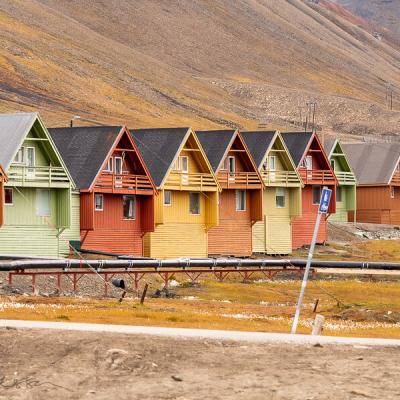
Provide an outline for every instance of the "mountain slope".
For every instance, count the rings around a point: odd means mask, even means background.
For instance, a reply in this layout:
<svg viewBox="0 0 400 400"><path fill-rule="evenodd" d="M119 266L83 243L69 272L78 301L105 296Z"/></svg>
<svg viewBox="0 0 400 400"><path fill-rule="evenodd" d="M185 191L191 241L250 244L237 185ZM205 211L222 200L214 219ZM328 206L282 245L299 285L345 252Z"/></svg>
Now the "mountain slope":
<svg viewBox="0 0 400 400"><path fill-rule="evenodd" d="M400 87L399 67L400 53L394 48L373 38L370 34L333 10L298 0L186 0L171 2L167 0L35 0L2 0L0 7L0 110L39 109L49 125L66 125L72 115L77 114L109 123L127 123L134 127L154 126L191 125L195 128L223 126L254 127L261 121L281 128L305 119L305 103L311 99L318 100L317 123L326 130L333 129L348 133L399 133L400 111L388 111L385 102L385 82L390 81ZM395 109L400 109L400 104L395 96Z"/></svg>

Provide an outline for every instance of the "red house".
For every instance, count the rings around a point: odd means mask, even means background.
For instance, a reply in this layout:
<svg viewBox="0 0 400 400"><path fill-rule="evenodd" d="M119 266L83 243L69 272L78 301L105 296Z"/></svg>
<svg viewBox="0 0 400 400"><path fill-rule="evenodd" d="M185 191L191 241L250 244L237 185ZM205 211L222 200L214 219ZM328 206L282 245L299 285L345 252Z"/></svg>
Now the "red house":
<svg viewBox="0 0 400 400"><path fill-rule="evenodd" d="M292 225L292 245L294 249L310 245L318 212L319 202L322 188L325 186L329 188L333 191L328 214L335 213L336 207L336 191L337 181L327 156L317 135L311 132L287 132L282 135L300 175L304 185L302 192L302 215L294 219ZM321 219L317 243L324 243L327 239L327 215Z"/></svg>
<svg viewBox="0 0 400 400"><path fill-rule="evenodd" d="M120 254L143 255L143 237L146 232L152 232L154 228L154 197L156 189L141 155L128 130L125 126L93 126L89 127L59 128L48 129L69 170L80 192L80 217L81 249L110 252Z"/></svg>

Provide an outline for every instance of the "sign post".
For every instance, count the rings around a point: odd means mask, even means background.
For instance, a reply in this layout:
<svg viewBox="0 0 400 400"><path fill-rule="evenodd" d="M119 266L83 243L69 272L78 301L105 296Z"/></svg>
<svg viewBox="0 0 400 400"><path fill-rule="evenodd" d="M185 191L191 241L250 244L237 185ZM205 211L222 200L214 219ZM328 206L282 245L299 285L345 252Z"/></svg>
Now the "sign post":
<svg viewBox="0 0 400 400"><path fill-rule="evenodd" d="M316 222L310 247L306 266L304 274L299 297L293 322L291 332L293 334L295 334L297 329L298 324L306 287L312 259L314 251L322 215L327 213L330 201L332 190L324 187L322 191L320 201Z"/></svg>

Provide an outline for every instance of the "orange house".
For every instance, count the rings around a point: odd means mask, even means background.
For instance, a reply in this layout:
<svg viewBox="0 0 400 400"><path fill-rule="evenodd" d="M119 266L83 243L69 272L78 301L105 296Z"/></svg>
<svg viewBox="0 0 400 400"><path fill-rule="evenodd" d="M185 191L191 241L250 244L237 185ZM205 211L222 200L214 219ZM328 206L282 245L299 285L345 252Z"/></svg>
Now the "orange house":
<svg viewBox="0 0 400 400"><path fill-rule="evenodd" d="M82 249L143 256L143 235L154 230L154 197L156 189L141 155L128 130L125 126L92 126L90 127L58 128L48 129L80 192L80 217L81 245Z"/></svg>
<svg viewBox="0 0 400 400"><path fill-rule="evenodd" d="M5 205L4 196L5 196L4 191L4 184L7 180L7 177L5 172L1 166L0 164L0 226L2 226L4 222L4 203Z"/></svg>
<svg viewBox="0 0 400 400"><path fill-rule="evenodd" d="M344 149L355 174L357 181L357 203L356 212L353 211L349 212L349 221L354 221L368 223L400 225L400 145L393 143L355 143L353 144L343 144Z"/></svg>
<svg viewBox="0 0 400 400"><path fill-rule="evenodd" d="M288 148L302 180L304 186L302 190L302 216L294 219L292 227L292 245L294 249L310 245L312 238L319 206L319 202L322 188L326 186L333 191L328 214L335 213L336 207L336 191L337 181L327 156L317 135L311 132L289 132L281 134ZM327 216L324 216L321 220L319 231L317 239L317 243L324 243L327 239Z"/></svg>
<svg viewBox="0 0 400 400"><path fill-rule="evenodd" d="M262 179L245 143L238 130L217 130L215 131L195 131L198 137L216 176L222 191L219 196L219 225L210 229L208 233L208 254L213 255L250 256L252 252L252 227L254 223L263 219L262 206L262 196L263 186Z"/></svg>

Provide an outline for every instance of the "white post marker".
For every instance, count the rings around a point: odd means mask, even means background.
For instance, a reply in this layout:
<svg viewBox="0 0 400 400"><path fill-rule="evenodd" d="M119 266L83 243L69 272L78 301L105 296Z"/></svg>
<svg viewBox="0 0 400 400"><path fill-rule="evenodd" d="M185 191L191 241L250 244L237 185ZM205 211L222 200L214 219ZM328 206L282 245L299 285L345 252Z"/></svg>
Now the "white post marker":
<svg viewBox="0 0 400 400"><path fill-rule="evenodd" d="M295 334L297 329L298 324L306 287L312 259L314 251L322 215L327 213L330 201L332 190L324 187L322 191L320 201L317 218L311 243L310 247L306 266L304 274L299 297L293 322L291 332L293 334Z"/></svg>

